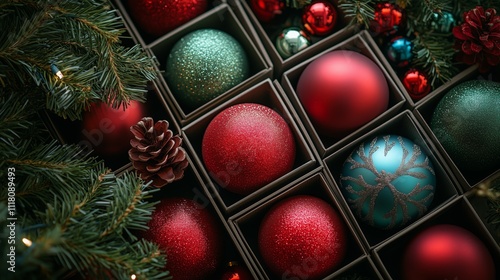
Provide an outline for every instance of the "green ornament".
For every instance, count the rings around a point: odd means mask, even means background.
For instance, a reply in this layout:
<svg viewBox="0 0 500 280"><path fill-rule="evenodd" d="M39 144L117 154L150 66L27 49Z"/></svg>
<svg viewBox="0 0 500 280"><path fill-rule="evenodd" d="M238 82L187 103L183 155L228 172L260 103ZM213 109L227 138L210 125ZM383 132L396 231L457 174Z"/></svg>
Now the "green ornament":
<svg viewBox="0 0 500 280"><path fill-rule="evenodd" d="M443 11L440 13L436 13L438 12L433 13L433 14L430 21L430 28L435 31L439 33L450 33L455 25L456 21L454 17L450 12Z"/></svg>
<svg viewBox="0 0 500 280"><path fill-rule="evenodd" d="M190 33L181 38L173 47L167 59L165 77L168 85L176 99L183 105L190 109L194 109L204 104L234 87L246 79L249 75L249 64L245 51L239 42L228 34L222 31L214 29L201 29Z"/></svg>
<svg viewBox="0 0 500 280"><path fill-rule="evenodd" d="M433 132L448 154L460 170L469 174L475 174L486 175L500 168L500 83L483 80L474 80L461 83L450 90L439 102L433 114L430 125Z"/></svg>

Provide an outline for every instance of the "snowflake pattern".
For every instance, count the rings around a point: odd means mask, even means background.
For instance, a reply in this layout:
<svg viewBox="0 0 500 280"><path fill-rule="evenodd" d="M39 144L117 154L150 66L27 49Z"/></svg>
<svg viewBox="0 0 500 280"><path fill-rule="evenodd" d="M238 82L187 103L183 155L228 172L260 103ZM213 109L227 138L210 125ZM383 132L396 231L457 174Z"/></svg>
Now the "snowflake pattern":
<svg viewBox="0 0 500 280"><path fill-rule="evenodd" d="M391 220L385 229L390 229L396 226L398 214L400 210L402 215L402 220L400 225L404 225L414 218L409 212L408 205L412 205L418 210L418 217L422 216L427 210L434 196L434 186L430 184L421 185L419 181L409 193L402 192L393 184L394 180L402 176L410 176L421 181L425 180L428 176L421 169L428 170L432 176L436 176L428 157L426 155L424 160L420 162L419 158L422 154L420 147L413 143L413 151L411 154L406 146L404 137L397 136L397 140L402 150L402 156L401 161L397 168L394 172L388 172L384 170L380 170L374 165L373 156L379 149L381 145L377 145L378 136L371 141L368 154L365 153L365 145L364 143L355 151L349 156L344 165L350 164L350 170L361 168L365 169L375 175L375 179L376 185L368 183L361 174L356 177L348 176L341 176L341 184L346 192L350 194L348 201L355 214L363 221L375 227L374 216L376 205L376 201L382 190L388 188L392 194L394 202L392 208L383 217ZM384 158L398 144L391 139L391 135L383 136L384 142ZM363 216L363 204L368 203L369 209L365 216ZM358 155L358 160L353 158L354 153ZM423 195L423 198L415 198ZM352 186L357 184L357 188Z"/></svg>

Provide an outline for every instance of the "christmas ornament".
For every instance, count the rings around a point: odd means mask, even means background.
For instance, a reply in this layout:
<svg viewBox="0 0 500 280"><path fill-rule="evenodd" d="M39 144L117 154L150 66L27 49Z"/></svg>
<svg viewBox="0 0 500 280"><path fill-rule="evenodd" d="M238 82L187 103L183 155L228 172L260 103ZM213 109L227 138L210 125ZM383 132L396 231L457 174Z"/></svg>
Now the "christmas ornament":
<svg viewBox="0 0 500 280"><path fill-rule="evenodd" d="M485 280L491 280L495 279L495 265L491 256L486 247L481 240L466 229L454 225L444 224L440 224L428 228L419 233L416 237L411 240L404 254L403 263L403 280L410 280L439 279L449 279L472 280L480 279Z"/></svg>
<svg viewBox="0 0 500 280"><path fill-rule="evenodd" d="M138 25L140 29L152 36L158 37L193 19L208 10L208 4L207 0L135 0L131 1L127 1L130 14L134 22Z"/></svg>
<svg viewBox="0 0 500 280"><path fill-rule="evenodd" d="M299 277L303 279L320 279L326 276L342 262L347 249L346 229L340 216L328 203L319 198L307 195L297 195L278 202L266 214L261 223L258 234L258 244L260 253L264 262L273 273L287 279Z"/></svg>
<svg viewBox="0 0 500 280"><path fill-rule="evenodd" d="M269 22L277 16L282 14L285 7L285 3L284 0L250 0L250 6L254 14L260 22Z"/></svg>
<svg viewBox="0 0 500 280"><path fill-rule="evenodd" d="M437 138L448 154L461 171L472 174L490 172L500 168L500 146L497 141L500 137L500 95L500 83L484 80L473 80L460 83L448 91L438 104L431 118L430 127Z"/></svg>
<svg viewBox="0 0 500 280"><path fill-rule="evenodd" d="M382 137L376 137L368 143L364 142L355 150L349 156L343 165L340 180L341 190L350 207L358 218L369 225L381 229L389 229L398 228L420 217L426 213L434 197L436 179L432 163L420 147L410 140L399 135L387 135Z"/></svg>
<svg viewBox="0 0 500 280"><path fill-rule="evenodd" d="M396 33L402 23L403 19L403 12L398 6L391 3L382 2L376 4L374 15L374 20L371 22L370 27L371 30L378 34L384 34L388 35Z"/></svg>
<svg viewBox="0 0 500 280"><path fill-rule="evenodd" d="M202 105L232 88L246 79L249 75L249 65L245 51L238 41L228 34L222 31L214 29L201 29L192 32L184 36L175 44L168 57L166 64L166 72L165 76L168 85L175 97L184 105L192 109L196 108Z"/></svg>
<svg viewBox="0 0 500 280"><path fill-rule="evenodd" d="M157 244L161 250L165 251L167 256L167 263L166 268L175 279L184 279L188 280L201 279L211 279L219 266L221 261L223 246L219 226L215 218L206 207L201 205L190 199L178 198L164 198L157 206L148 224L149 230L143 233L144 238Z"/></svg>
<svg viewBox="0 0 500 280"><path fill-rule="evenodd" d="M430 20L430 29L440 33L450 33L455 25L456 22L454 16L449 12L445 11L441 11L440 13L437 12L433 13L433 14Z"/></svg>
<svg viewBox="0 0 500 280"><path fill-rule="evenodd" d="M304 31L297 27L289 27L284 29L282 33L276 38L276 43L275 45L277 50L281 57L285 59L297 53L311 45L311 41L307 34Z"/></svg>
<svg viewBox="0 0 500 280"><path fill-rule="evenodd" d="M293 167L295 155L295 144L292 132L285 121L278 113L263 105L252 103L242 103L227 108L214 117L207 127L202 140L202 158L211 177L230 192L245 195L250 193L269 183L290 171Z"/></svg>
<svg viewBox="0 0 500 280"><path fill-rule="evenodd" d="M122 154L126 154L129 148L129 141L134 137L130 130L130 126L134 125L143 117L146 112L143 104L137 101L131 101L125 110L122 107L115 109L103 102L92 103L88 111L83 112L83 127L82 134L86 141L92 144L93 149L100 155L109 156L113 156Z"/></svg>
<svg viewBox="0 0 500 280"><path fill-rule="evenodd" d="M493 66L500 64L500 15L496 15L496 10L491 8L486 10L480 6L464 13L463 18L464 22L460 25L453 28L453 34L455 38L455 48L460 50L459 56L456 58L460 61L470 65L478 63L480 72L487 72Z"/></svg>
<svg viewBox="0 0 500 280"><path fill-rule="evenodd" d="M299 79L296 90L299 99L311 120L320 133L326 136L337 138L343 137L375 118L387 109L389 100L389 90L387 82L383 73L379 67L367 57L354 51L338 50L323 55L312 62L305 68Z"/></svg>
<svg viewBox="0 0 500 280"><path fill-rule="evenodd" d="M244 266L240 266L237 262L229 262L226 269L222 275L221 280L252 280L254 279L252 275L249 270L245 267Z"/></svg>
<svg viewBox="0 0 500 280"><path fill-rule="evenodd" d="M318 0L305 7L302 16L302 20L304 28L311 34L318 36L322 36L330 34L333 30L335 26L337 18L337 13L333 5L329 1L325 0Z"/></svg>
<svg viewBox="0 0 500 280"><path fill-rule="evenodd" d="M151 117L146 117L130 128L135 138L130 141L131 148L128 153L133 166L142 179L146 182L152 181L151 185L160 188L174 181L182 178L184 174L184 169L188 166L188 162L185 150L181 147L182 139L178 134L174 136L172 131L168 129L169 125L168 121L162 120L155 123Z"/></svg>
<svg viewBox="0 0 500 280"><path fill-rule="evenodd" d="M413 57L413 43L409 39L399 36L394 38L390 41L386 52L386 56L391 64L397 67L404 67L409 65L410 61Z"/></svg>
<svg viewBox="0 0 500 280"><path fill-rule="evenodd" d="M402 81L404 86L411 98L415 101L419 100L426 96L430 92L431 86L429 82L426 74L419 70L415 69L409 69L404 75Z"/></svg>

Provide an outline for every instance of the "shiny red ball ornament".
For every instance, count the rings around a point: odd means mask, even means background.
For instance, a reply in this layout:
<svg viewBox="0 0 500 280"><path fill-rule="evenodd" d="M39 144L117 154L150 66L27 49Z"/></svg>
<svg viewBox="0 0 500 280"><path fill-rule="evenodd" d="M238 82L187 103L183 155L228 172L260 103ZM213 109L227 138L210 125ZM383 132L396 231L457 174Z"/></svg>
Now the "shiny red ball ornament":
<svg viewBox="0 0 500 280"><path fill-rule="evenodd" d="M141 30L153 36L158 37L176 28L200 15L208 10L208 0L132 0L128 2L128 6L131 17Z"/></svg>
<svg viewBox="0 0 500 280"><path fill-rule="evenodd" d="M322 36L330 34L333 30L335 26L337 19L337 13L332 3L328 1L324 0L318 0L306 6L302 14L302 20L304 28L312 35Z"/></svg>
<svg viewBox="0 0 500 280"><path fill-rule="evenodd" d="M223 280L252 280L254 279L250 271L245 266L241 266L236 262L229 262L227 267L223 273L220 279Z"/></svg>
<svg viewBox="0 0 500 280"><path fill-rule="evenodd" d="M88 110L83 113L82 122L83 120L82 139L82 143L88 144L96 152L100 155L107 156L119 155L121 154L126 155L130 146L130 141L134 136L129 129L144 117L146 113L143 103L136 101L131 101L125 110L121 107L116 109L102 102L93 103Z"/></svg>
<svg viewBox="0 0 500 280"><path fill-rule="evenodd" d="M269 22L273 20L277 16L282 14L285 7L285 0L250 0L250 6L254 14L260 22Z"/></svg>
<svg viewBox="0 0 500 280"><path fill-rule="evenodd" d="M375 8L374 18L370 26L371 30L378 34L383 33L390 35L396 33L402 23L403 19L403 12L398 6L391 3L383 2L377 4Z"/></svg>
<svg viewBox="0 0 500 280"><path fill-rule="evenodd" d="M431 86L429 82L426 74L419 70L415 69L409 69L404 75L402 81L404 86L411 98L415 101L419 100L426 96L431 90Z"/></svg>
<svg viewBox="0 0 500 280"><path fill-rule="evenodd" d="M263 260L272 273L282 279L302 279L321 279L333 271L343 261L347 247L347 239L345 225L337 212L330 204L319 198L307 195L297 195L278 202L266 214L261 223L258 234L258 247Z"/></svg>
<svg viewBox="0 0 500 280"><path fill-rule="evenodd" d="M293 133L284 119L275 111L264 105L252 103L242 103L227 108L214 117L207 127L202 140L202 158L211 177L222 187L233 193L245 195L254 191L285 174L292 169L295 157L295 143Z"/></svg>
<svg viewBox="0 0 500 280"><path fill-rule="evenodd" d="M362 54L353 51L343 50L337 50L323 55L312 62L306 67L299 78L296 91L300 101L318 132L325 136L336 138L342 138L373 119L382 113L388 108L389 100L389 88L385 77L381 69L371 60Z"/></svg>
<svg viewBox="0 0 500 280"><path fill-rule="evenodd" d="M403 280L449 279L472 280L480 279L485 280L491 280L495 279L495 266L492 257L487 248L481 240L466 229L454 225L442 224L428 228L419 234L410 242L404 254L403 265Z"/></svg>
<svg viewBox="0 0 500 280"><path fill-rule="evenodd" d="M143 238L157 244L161 250L166 251L167 261L165 269L169 271L173 278L179 280L179 279L192 280L213 279L216 271L221 263L223 248L222 234L216 219L206 207L192 200L183 198L164 198L157 206L153 212L152 217L148 224L149 230L143 233Z"/></svg>

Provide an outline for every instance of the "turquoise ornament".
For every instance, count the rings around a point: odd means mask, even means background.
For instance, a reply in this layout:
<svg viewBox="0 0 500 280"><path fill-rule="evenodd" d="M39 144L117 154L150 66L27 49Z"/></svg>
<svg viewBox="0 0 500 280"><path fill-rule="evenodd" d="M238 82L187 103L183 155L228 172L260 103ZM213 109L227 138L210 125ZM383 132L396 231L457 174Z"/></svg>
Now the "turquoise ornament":
<svg viewBox="0 0 500 280"><path fill-rule="evenodd" d="M420 217L426 213L433 199L435 190L436 180L434 169L432 163L420 147L410 140L404 137L396 135L378 136L369 142L365 142L352 152L342 166L340 185L341 190L353 213L363 222L375 228L386 230L399 228Z"/></svg>
<svg viewBox="0 0 500 280"><path fill-rule="evenodd" d="M456 25L456 21L453 15L449 12L445 11L441 11L440 13L436 12L433 13L431 18L430 21L430 25L431 29L439 33L446 33L444 34L450 33L455 25Z"/></svg>
<svg viewBox="0 0 500 280"><path fill-rule="evenodd" d="M413 57L413 51L414 45L410 39L400 36L392 39L389 43L386 53L387 58L391 64L397 67L404 67L408 66L410 62Z"/></svg>
<svg viewBox="0 0 500 280"><path fill-rule="evenodd" d="M430 124L431 129L443 147L462 173L476 177L483 177L499 169L500 163L500 83L484 80L472 80L458 84L447 92L437 105L432 116Z"/></svg>
<svg viewBox="0 0 500 280"><path fill-rule="evenodd" d="M165 75L166 81L175 98L184 106L189 109L196 109L242 82L249 77L250 70L247 56L244 49L240 43L230 35L222 31L214 29L201 29L192 32L181 38L173 47L167 59Z"/></svg>

